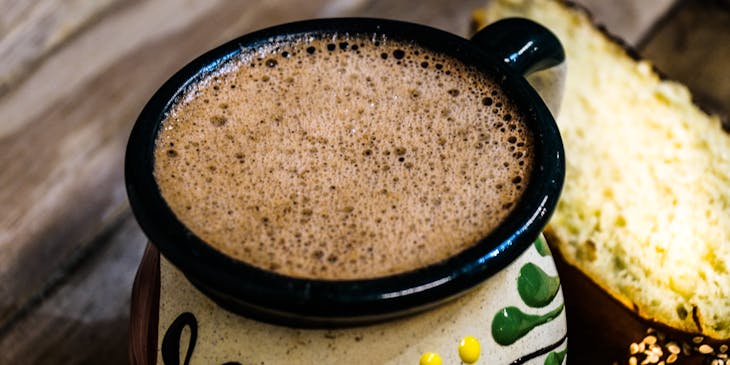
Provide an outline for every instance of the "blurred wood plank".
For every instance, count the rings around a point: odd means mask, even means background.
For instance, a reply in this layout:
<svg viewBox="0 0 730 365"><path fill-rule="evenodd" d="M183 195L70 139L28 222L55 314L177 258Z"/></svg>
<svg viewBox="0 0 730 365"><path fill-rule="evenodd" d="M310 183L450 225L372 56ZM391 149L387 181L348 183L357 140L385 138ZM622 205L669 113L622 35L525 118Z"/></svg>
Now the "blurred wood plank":
<svg viewBox="0 0 730 365"><path fill-rule="evenodd" d="M651 28L657 20L669 11L678 0L652 0L630 1L581 0L574 2L583 6L590 11L597 23L603 25L613 34L621 38L630 45L635 46Z"/></svg>
<svg viewBox="0 0 730 365"><path fill-rule="evenodd" d="M331 15L344 16L368 16L390 18L426 24L466 37L470 32L469 23L464 21L469 18L474 10L486 5L491 0L464 0L457 3L446 1L421 1L416 3L408 1L371 0L363 3L361 7L353 8L349 11ZM598 24L602 24L614 34L624 39L628 44L635 45L660 17L670 10L677 0L645 0L641 1L621 0L614 1L596 0L572 0L572 2L586 8L593 16Z"/></svg>
<svg viewBox="0 0 730 365"><path fill-rule="evenodd" d="M674 12L673 16L659 23L649 39L641 47L642 54L649 59L670 78L680 81L687 85L701 104L726 117L730 115L730 33L730 1L712 0L703 0L699 1L685 1Z"/></svg>
<svg viewBox="0 0 730 365"><path fill-rule="evenodd" d="M0 15L0 97L12 88L14 83L22 81L23 75L27 73L55 49L107 10L120 3L120 0L74 0L61 2L52 0L27 1L2 0L0 4L0 9L4 10Z"/></svg>
<svg viewBox="0 0 730 365"><path fill-rule="evenodd" d="M418 23L427 25L454 33L465 37L469 35L470 16L473 10L483 6L488 2L484 0L462 0L457 3L448 1L426 0L416 2L406 1L370 0L350 12L342 15L349 16L357 16L387 18Z"/></svg>
<svg viewBox="0 0 730 365"><path fill-rule="evenodd" d="M63 275L64 264L78 252L87 249L86 245L120 214L125 197L122 181L122 158L125 136L131 123L152 87L145 79L151 79L159 82L165 69L171 70L176 66L155 59L153 46L140 38L137 52L140 56L121 57L106 67L91 70L89 79L75 89L59 89L64 77L74 76L70 69L84 63L88 55L83 48L86 37L98 37L95 46L99 53L104 53L103 37L98 36L110 26L108 22L128 16L136 16L134 9L125 9L108 14L109 19L88 30L90 35L67 44L61 55L74 55L74 59L64 60L64 66L46 74L43 67L38 68L22 86L0 99L4 102L15 97L26 85L31 88L23 103L4 104L12 111L3 116L12 118L16 115L28 117L9 121L21 121L22 127L0 137L0 164L3 168L0 178L0 205L14 207L0 214L0 224L3 228L0 238L0 299L0 324L9 318L35 295L43 290L47 280L56 275ZM39 74L42 83L47 83L56 89L54 98L47 99L33 93L33 85ZM151 65L140 70L137 62L145 62ZM156 69L157 73L145 74L144 70ZM111 50L116 46L111 42L105 46ZM54 66L53 62L46 61L43 66Z"/></svg>
<svg viewBox="0 0 730 365"><path fill-rule="evenodd" d="M128 314L132 282L146 242L130 213L104 236L110 238L102 243L97 254L85 261L65 282L63 286L49 294L40 306L36 307L14 326L12 335L0 338L0 364L127 364L127 358Z"/></svg>

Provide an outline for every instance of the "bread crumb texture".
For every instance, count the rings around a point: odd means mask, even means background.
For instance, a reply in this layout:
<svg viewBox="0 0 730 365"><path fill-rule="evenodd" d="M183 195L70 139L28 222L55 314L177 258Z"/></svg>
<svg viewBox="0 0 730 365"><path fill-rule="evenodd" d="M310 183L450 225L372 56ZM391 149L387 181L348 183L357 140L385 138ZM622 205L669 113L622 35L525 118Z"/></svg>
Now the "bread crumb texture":
<svg viewBox="0 0 730 365"><path fill-rule="evenodd" d="M558 1L501 0L491 2L486 11L486 23L512 16L531 18L547 26L562 40L567 54L567 76L565 94L558 122L565 146L567 170L563 194L548 229L563 256L620 301L643 317L663 323L678 329L719 339L730 339L730 171L730 136L722 130L719 118L706 115L693 104L688 90L678 83L659 79L649 62L632 60L621 46L595 27L585 13Z"/></svg>

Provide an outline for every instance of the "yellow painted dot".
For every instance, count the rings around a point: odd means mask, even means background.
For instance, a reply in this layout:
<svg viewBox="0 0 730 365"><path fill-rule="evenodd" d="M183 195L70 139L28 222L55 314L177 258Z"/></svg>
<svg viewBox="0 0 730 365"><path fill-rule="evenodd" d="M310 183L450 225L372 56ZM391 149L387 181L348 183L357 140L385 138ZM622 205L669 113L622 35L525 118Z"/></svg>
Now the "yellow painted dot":
<svg viewBox="0 0 730 365"><path fill-rule="evenodd" d="M436 353L431 352L427 352L422 355L420 359L420 365L442 365L442 360L440 356Z"/></svg>
<svg viewBox="0 0 730 365"><path fill-rule="evenodd" d="M471 364L475 363L479 359L480 355L480 344L478 340L474 337L470 336L465 336L460 342L458 348L459 355L461 359L464 363Z"/></svg>

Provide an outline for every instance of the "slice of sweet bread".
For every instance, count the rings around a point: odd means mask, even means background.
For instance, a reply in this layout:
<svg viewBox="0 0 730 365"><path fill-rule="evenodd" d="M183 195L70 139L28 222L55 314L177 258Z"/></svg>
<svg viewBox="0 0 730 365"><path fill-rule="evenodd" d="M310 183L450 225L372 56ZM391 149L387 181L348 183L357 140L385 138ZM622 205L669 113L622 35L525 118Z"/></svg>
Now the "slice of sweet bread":
<svg viewBox="0 0 730 365"><path fill-rule="evenodd" d="M484 24L512 16L531 18L550 28L562 40L567 56L567 77L562 108L557 120L565 144L567 169L564 192L547 231L562 256L614 297L644 318L684 331L722 339L730 339L730 135L722 130L719 118L705 114L693 104L688 90L678 83L661 79L648 61L634 59L623 46L594 26L587 15L562 2L545 0L495 0L489 4L482 20Z"/></svg>

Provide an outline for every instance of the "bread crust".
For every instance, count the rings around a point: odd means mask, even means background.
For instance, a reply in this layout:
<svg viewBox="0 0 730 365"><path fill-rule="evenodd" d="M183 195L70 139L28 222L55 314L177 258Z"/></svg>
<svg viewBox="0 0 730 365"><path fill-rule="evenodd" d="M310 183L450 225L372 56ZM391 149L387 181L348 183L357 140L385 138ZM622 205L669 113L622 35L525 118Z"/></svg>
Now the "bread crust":
<svg viewBox="0 0 730 365"><path fill-rule="evenodd" d="M647 324L659 324L667 326L689 336L699 335L708 336L718 340L726 340L730 338L730 330L716 330L709 326L711 319L705 317L700 308L696 305L691 306L687 312L689 319L682 321L674 317L665 317L661 316L649 306L638 304L627 295L614 286L605 278L587 267L582 266L577 257L569 254L561 255L567 263L575 267L582 273L616 301L620 303L626 308L645 320ZM597 23L590 11L578 4L563 0L553 1L566 10L582 17L606 40L620 48L625 56L638 63L644 61L634 49L619 37L613 34L602 25ZM564 253L570 243L560 239L559 228L552 221L546 229L546 233L552 246ZM481 13L477 11L474 15L475 29L479 29L491 21L495 20L487 8ZM667 77L654 66L644 62L646 64L651 66L650 71L661 80L668 81ZM583 247L590 246L591 242L584 241L577 243L573 243L572 247ZM518 1L496 1L495 2L515 3ZM694 104L706 114L706 110Z"/></svg>

